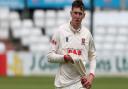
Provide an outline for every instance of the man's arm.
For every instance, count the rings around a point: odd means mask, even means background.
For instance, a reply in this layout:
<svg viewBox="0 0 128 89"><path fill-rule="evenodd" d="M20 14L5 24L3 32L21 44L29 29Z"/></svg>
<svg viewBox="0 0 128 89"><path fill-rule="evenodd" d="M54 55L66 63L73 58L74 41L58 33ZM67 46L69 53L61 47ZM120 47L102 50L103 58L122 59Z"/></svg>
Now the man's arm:
<svg viewBox="0 0 128 89"><path fill-rule="evenodd" d="M57 54L53 51L54 52L49 52L47 58L48 56L48 62L55 63L63 63L64 61L64 55Z"/></svg>
<svg viewBox="0 0 128 89"><path fill-rule="evenodd" d="M82 76L81 81L81 82L83 86L84 87L88 89L90 89L94 80L95 76L95 72L96 64L96 60L91 60L89 61L90 67L90 72L88 76Z"/></svg>
<svg viewBox="0 0 128 89"><path fill-rule="evenodd" d="M56 53L53 51L54 52L49 52L48 55L48 61L52 63L66 63L71 62L69 63L74 63L74 62L71 56L66 54L65 55L61 55Z"/></svg>
<svg viewBox="0 0 128 89"><path fill-rule="evenodd" d="M84 88L85 87L88 89L90 89L92 85L93 81L95 77L96 61L96 52L94 42L92 36L90 36L90 37L89 41L90 39L89 43L89 47L88 56L90 68L89 71L89 76L87 77L88 76L84 76L81 78L81 82Z"/></svg>
<svg viewBox="0 0 128 89"><path fill-rule="evenodd" d="M49 52L47 56L48 60L48 62L55 63L65 63L69 62L73 63L73 61L70 55L69 56L66 52L62 52L63 54L58 53L59 48L61 47L60 38L61 32L57 30L54 34L50 43L51 47ZM60 29L60 28L59 27L59 29Z"/></svg>
<svg viewBox="0 0 128 89"><path fill-rule="evenodd" d="M59 31L57 30L53 35L51 41L50 40L50 45L51 47L49 52L47 56L48 60L48 62L56 63L60 63L65 61L62 59L64 59L63 55L58 54L57 51L59 49L60 45L60 40Z"/></svg>
<svg viewBox="0 0 128 89"><path fill-rule="evenodd" d="M88 57L90 68L90 73L94 75L95 75L96 63L96 51L94 42L92 36L90 36L89 46Z"/></svg>

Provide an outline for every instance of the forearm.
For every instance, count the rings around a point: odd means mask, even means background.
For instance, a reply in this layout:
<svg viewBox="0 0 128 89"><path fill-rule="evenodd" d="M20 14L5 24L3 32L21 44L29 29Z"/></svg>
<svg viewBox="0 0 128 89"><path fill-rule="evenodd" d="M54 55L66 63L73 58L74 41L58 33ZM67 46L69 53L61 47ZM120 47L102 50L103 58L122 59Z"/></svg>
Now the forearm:
<svg viewBox="0 0 128 89"><path fill-rule="evenodd" d="M90 60L89 62L90 68L89 72L93 74L94 76L95 74L96 64L96 60L94 59L95 60Z"/></svg>
<svg viewBox="0 0 128 89"><path fill-rule="evenodd" d="M90 66L90 72L88 76L82 76L81 81L81 82L84 88L85 87L86 89L90 89L92 85L93 81L95 77L95 72L96 64L96 60L92 60L89 62Z"/></svg>
<svg viewBox="0 0 128 89"><path fill-rule="evenodd" d="M47 58L48 56L48 62L55 63L64 63L65 62L64 59L64 55L57 54L53 52L49 52L51 53L48 53Z"/></svg>

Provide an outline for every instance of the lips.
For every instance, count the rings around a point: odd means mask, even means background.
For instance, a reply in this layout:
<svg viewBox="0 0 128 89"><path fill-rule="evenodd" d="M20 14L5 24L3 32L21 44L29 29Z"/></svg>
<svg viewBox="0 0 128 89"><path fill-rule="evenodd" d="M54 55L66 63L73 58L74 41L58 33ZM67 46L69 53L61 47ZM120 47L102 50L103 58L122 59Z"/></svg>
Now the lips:
<svg viewBox="0 0 128 89"><path fill-rule="evenodd" d="M81 21L77 19L77 20L74 21L78 23Z"/></svg>

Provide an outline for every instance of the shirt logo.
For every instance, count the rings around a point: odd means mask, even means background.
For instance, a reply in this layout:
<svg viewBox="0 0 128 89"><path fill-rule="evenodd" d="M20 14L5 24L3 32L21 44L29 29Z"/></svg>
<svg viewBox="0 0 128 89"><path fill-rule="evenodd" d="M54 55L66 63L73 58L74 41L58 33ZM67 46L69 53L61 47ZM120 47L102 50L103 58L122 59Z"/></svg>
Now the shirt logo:
<svg viewBox="0 0 128 89"><path fill-rule="evenodd" d="M81 45L85 45L85 38L82 38L81 43Z"/></svg>
<svg viewBox="0 0 128 89"><path fill-rule="evenodd" d="M77 55L81 55L82 51L81 53L81 50L77 49L68 49L68 51L67 49L68 53L72 53Z"/></svg>
<svg viewBox="0 0 128 89"><path fill-rule="evenodd" d="M69 39L67 38L69 37L66 37L66 41L67 43Z"/></svg>

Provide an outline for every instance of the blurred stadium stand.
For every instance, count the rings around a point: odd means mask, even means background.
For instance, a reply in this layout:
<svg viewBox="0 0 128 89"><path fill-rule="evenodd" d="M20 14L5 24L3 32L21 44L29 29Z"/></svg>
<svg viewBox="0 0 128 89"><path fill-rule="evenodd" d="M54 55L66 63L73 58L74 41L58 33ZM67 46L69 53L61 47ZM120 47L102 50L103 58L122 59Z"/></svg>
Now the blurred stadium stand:
<svg viewBox="0 0 128 89"><path fill-rule="evenodd" d="M128 49L127 50L128 40L128 32L127 27L128 29L127 20L125 19L128 19L127 17L128 13L124 11L119 12L119 11L104 11L100 12L96 12L95 15L95 21L94 19L95 24L94 29L95 27L94 31L95 37L96 47L100 56L100 54L107 55L127 55Z"/></svg>
<svg viewBox="0 0 128 89"><path fill-rule="evenodd" d="M72 0L56 0L56 2L53 0L48 0L49 2L46 0L0 0L0 13L2 13L0 16L0 50L13 50L20 51L22 50L36 52L45 52L49 47L49 42L52 35L57 26L67 21L68 21L70 13L70 9L67 7L71 5ZM128 29L127 21L128 17L128 12L126 11L128 7L128 0L95 0L94 24L94 36L96 44L96 48L98 52L99 56L100 54L107 55L126 55L127 52L128 54L128 33L127 29ZM87 14L85 19L82 23L88 27L90 26L90 11L89 13L90 7L90 3L89 5L90 0L84 0L85 5L87 9ZM12 4L12 2L14 3L16 4Z"/></svg>

